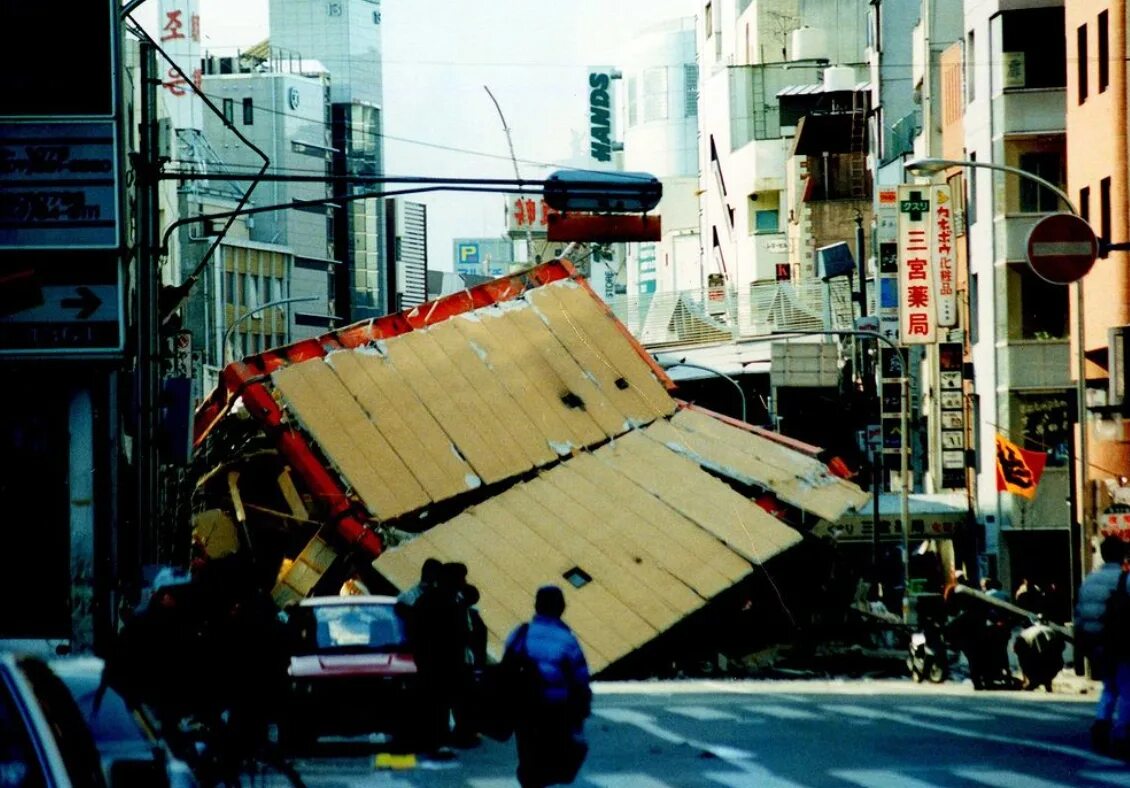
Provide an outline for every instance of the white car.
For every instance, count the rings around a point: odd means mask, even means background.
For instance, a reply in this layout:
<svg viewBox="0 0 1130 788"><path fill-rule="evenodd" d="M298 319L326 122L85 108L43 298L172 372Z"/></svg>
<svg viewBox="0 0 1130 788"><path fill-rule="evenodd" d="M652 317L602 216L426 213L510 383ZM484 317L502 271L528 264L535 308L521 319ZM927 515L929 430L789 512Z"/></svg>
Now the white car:
<svg viewBox="0 0 1130 788"><path fill-rule="evenodd" d="M99 755L90 732L69 692L59 679L42 660L34 657L0 653L0 785L41 786L48 788L67 788L71 786L102 788L106 786Z"/></svg>

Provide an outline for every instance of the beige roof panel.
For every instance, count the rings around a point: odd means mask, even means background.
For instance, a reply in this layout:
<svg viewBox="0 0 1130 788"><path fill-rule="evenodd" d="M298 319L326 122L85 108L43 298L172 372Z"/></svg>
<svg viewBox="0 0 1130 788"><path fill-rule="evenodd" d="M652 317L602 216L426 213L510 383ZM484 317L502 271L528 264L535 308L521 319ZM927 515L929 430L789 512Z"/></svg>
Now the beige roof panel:
<svg viewBox="0 0 1130 788"><path fill-rule="evenodd" d="M482 485L479 477L459 454L450 438L397 371L385 357L374 352L354 351L339 351L327 355L326 361L367 414L372 423L394 448L433 501L443 500Z"/></svg>
<svg viewBox="0 0 1130 788"><path fill-rule="evenodd" d="M643 432L635 431L593 452L593 456L618 471L751 561L760 564L802 540L800 534L721 481L701 470L697 464L647 437Z"/></svg>
<svg viewBox="0 0 1130 788"><path fill-rule="evenodd" d="M527 292L526 297L548 321L554 333L571 352L585 370L596 378L622 411L630 415L639 423L646 423L657 417L673 414L677 405L640 355L640 351L627 337L626 330L600 301L576 282L565 280ZM626 393L612 395L612 388Z"/></svg>
<svg viewBox="0 0 1130 788"><path fill-rule="evenodd" d="M566 620L577 635L593 670L599 671L649 642L753 571L750 561L762 562L801 540L801 536L696 465L636 431L590 454L581 453L431 529L414 540L387 551L374 561L374 568L400 588L406 576L413 582L427 556L467 563L470 581L481 590L479 608L488 629L492 655L499 656L499 647L513 627L531 615L534 591L548 582L560 586L566 595ZM565 577L579 570L590 579L577 588Z"/></svg>
<svg viewBox="0 0 1130 788"><path fill-rule="evenodd" d="M289 413L299 421L315 440L325 455L374 516L384 520L427 505L428 495L386 439L374 426L365 412L322 358L318 358L280 369L271 375Z"/></svg>
<svg viewBox="0 0 1130 788"><path fill-rule="evenodd" d="M816 459L700 412L684 408L668 421L658 421L643 430L648 436L706 468L743 483L769 488L782 500L831 521L835 521L847 511L868 502L869 496L857 486L830 473L827 466Z"/></svg>

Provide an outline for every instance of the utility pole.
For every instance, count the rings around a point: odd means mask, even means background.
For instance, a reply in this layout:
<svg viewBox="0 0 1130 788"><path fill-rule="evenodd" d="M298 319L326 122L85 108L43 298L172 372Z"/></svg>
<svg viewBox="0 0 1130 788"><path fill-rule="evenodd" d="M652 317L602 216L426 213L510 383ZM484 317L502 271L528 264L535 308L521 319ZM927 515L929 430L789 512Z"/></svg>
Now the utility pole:
<svg viewBox="0 0 1130 788"><path fill-rule="evenodd" d="M135 259L136 301L135 309L137 356L134 378L136 404L134 464L136 484L136 514L135 533L138 567L144 567L159 562L159 464L157 452L157 397L159 374L158 256L160 240L158 175L160 166L158 159L157 87L162 83L158 75L155 46L143 41L140 46L141 94L140 109L139 152L134 164L137 189L137 255Z"/></svg>

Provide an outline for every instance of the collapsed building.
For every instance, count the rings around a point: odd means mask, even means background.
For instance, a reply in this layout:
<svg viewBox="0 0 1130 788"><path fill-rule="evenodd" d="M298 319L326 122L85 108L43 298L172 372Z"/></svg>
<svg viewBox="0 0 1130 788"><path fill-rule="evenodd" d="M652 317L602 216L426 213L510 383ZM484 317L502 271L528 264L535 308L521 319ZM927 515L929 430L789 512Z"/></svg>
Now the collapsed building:
<svg viewBox="0 0 1130 788"><path fill-rule="evenodd" d="M232 363L222 373L221 384L196 413L193 536L199 555L212 559L243 553L281 608L313 593L334 593L354 578L373 591L399 591L415 583L426 558L464 562L477 589L490 652L497 657L508 631L529 617L536 587L554 582L565 590L568 621L584 647L594 672L614 673L644 656L662 663L688 644L707 652L732 635L735 622L754 629L789 612L787 575L811 590L827 583L819 573L778 572L816 524L833 522L868 500L867 493L831 472L814 448L674 399L674 384L565 260L556 260L393 315L373 319ZM737 615L720 620L710 612L721 604Z"/></svg>

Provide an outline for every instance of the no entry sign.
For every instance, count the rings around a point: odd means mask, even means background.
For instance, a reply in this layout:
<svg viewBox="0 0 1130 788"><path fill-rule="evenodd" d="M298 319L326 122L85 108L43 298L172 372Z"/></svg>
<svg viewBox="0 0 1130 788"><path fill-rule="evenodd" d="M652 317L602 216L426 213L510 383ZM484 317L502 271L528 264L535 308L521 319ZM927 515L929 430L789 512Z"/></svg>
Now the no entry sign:
<svg viewBox="0 0 1130 788"><path fill-rule="evenodd" d="M1042 219L1030 231L1027 242L1027 252L1029 265L1038 276L1054 284L1068 284L1081 278L1089 272L1095 261L1098 251L1098 242L1093 230L1089 224L1078 216L1067 213L1056 213Z"/></svg>

